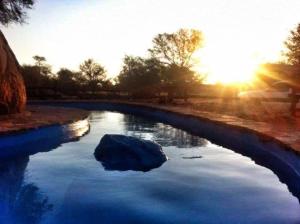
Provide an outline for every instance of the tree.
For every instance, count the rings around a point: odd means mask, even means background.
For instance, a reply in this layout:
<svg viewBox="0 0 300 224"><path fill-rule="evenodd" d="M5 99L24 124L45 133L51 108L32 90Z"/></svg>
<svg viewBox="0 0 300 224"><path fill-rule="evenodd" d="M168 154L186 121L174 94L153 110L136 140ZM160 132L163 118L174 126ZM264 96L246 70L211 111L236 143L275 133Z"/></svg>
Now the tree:
<svg viewBox="0 0 300 224"><path fill-rule="evenodd" d="M139 57L128 56L126 55L123 61L123 67L118 77L119 84L122 88L130 91L137 94L150 95L158 88L161 82L161 78L162 72L164 68L163 64L158 60L154 58L146 58L146 59Z"/></svg>
<svg viewBox="0 0 300 224"><path fill-rule="evenodd" d="M285 42L285 47L286 45L287 50L285 53L285 55L287 58L288 63L292 65L300 65L300 24L298 24L298 25L295 29L290 32L290 35Z"/></svg>
<svg viewBox="0 0 300 224"><path fill-rule="evenodd" d="M66 68L61 68L57 73L57 77L56 82L57 80L57 85L59 92L67 94L73 94L77 90L80 85L80 80L79 82L78 77L81 75L77 72L74 72Z"/></svg>
<svg viewBox="0 0 300 224"><path fill-rule="evenodd" d="M31 92L35 89L40 89L44 88L51 89L55 89L56 83L55 85L55 81L56 81L54 76L52 76L51 66L46 63L46 58L41 56L34 56L33 58L35 61L34 65L23 65L21 68L26 87L27 87L27 92L31 93L28 95L32 95Z"/></svg>
<svg viewBox="0 0 300 224"><path fill-rule="evenodd" d="M149 51L151 55L159 60L164 63L170 65L174 64L180 67L187 67L189 68L193 66L194 59L193 56L196 51L202 47L203 38L201 32L197 30L193 29L181 29L174 33L168 33L158 34L153 40L153 47Z"/></svg>
<svg viewBox="0 0 300 224"><path fill-rule="evenodd" d="M290 111L293 116L296 115L296 106L299 100L299 95L298 97L299 91L299 83L300 63L300 24L298 24L296 28L290 32L290 35L285 42L285 47L286 45L287 50L285 53L285 55L289 64L296 68L297 72L297 75L292 75L290 82L292 89L292 91L290 95L291 102Z"/></svg>
<svg viewBox="0 0 300 224"><path fill-rule="evenodd" d="M46 59L45 57L36 55L37 56L33 56L33 58L35 61L35 67L39 69L40 74L45 76L50 75L52 74L51 70L52 70L50 65L46 63Z"/></svg>
<svg viewBox="0 0 300 224"><path fill-rule="evenodd" d="M162 75L162 81L163 87L168 93L168 100L172 101L174 93L181 93L187 101L187 92L188 86L196 81L199 81L195 75L195 72L191 70L197 61L194 57L195 52L196 52L202 47L203 43L203 39L202 34L200 31L193 29L181 29L174 33L166 33L158 34L153 40L153 47L149 51L153 57L165 64L166 68Z"/></svg>
<svg viewBox="0 0 300 224"><path fill-rule="evenodd" d="M0 23L4 25L7 25L12 22L19 23L23 23L26 17L26 13L25 10L27 9L31 9L34 3L34 0L3 0L1 1L0 2Z"/></svg>
<svg viewBox="0 0 300 224"><path fill-rule="evenodd" d="M104 67L97 63L92 59L89 59L85 61L80 65L80 71L85 85L94 93L98 87L101 87L103 82L106 80L106 72L104 68Z"/></svg>
<svg viewBox="0 0 300 224"><path fill-rule="evenodd" d="M46 77L41 75L40 70L37 66L33 65L23 65L21 68L21 69L25 83L27 89L38 88L45 87L47 82Z"/></svg>
<svg viewBox="0 0 300 224"><path fill-rule="evenodd" d="M34 61L35 59L35 65L40 67L41 66L46 62L46 58L42 56L34 55L36 56L33 56Z"/></svg>
<svg viewBox="0 0 300 224"><path fill-rule="evenodd" d="M66 83L75 81L76 77L76 73L66 68L61 68L57 73L57 79L61 82L62 82Z"/></svg>
<svg viewBox="0 0 300 224"><path fill-rule="evenodd" d="M168 101L172 102L174 95L175 94L176 94L183 97L186 102L188 98L188 91L193 85L198 84L202 82L204 77L199 74L197 74L193 71L190 69L186 67L181 67L175 64L172 64L166 68L162 75L162 86L165 91L168 92Z"/></svg>

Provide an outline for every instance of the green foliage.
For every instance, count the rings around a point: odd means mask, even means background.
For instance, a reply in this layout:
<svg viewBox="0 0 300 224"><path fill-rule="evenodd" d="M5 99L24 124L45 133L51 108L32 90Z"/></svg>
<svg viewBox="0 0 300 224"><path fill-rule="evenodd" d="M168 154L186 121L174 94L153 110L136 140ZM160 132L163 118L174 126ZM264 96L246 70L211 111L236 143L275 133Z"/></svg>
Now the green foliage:
<svg viewBox="0 0 300 224"><path fill-rule="evenodd" d="M75 81L76 77L76 73L66 68L61 68L57 73L57 77L58 81L63 83L67 83Z"/></svg>
<svg viewBox="0 0 300 224"><path fill-rule="evenodd" d="M110 90L113 88L112 85L111 80L107 79L104 67L95 62L91 59L84 61L80 66L80 71L72 71L66 68L62 68L54 75L51 70L51 66L46 63L46 58L41 56L33 56L35 61L34 65L23 65L21 69L27 88L27 92L30 97L46 98L57 97L62 97L66 95L73 96L80 96L83 94L87 93L88 97L91 92L94 94L97 91L105 88Z"/></svg>
<svg viewBox="0 0 300 224"><path fill-rule="evenodd" d="M35 59L35 65L39 70L40 74L45 76L53 74L52 73L52 69L50 65L46 63L46 58L42 56L36 56L38 55L34 56L33 57L34 61Z"/></svg>
<svg viewBox="0 0 300 224"><path fill-rule="evenodd" d="M204 78L205 77L198 74L197 74L193 71L190 69L186 67L181 67L175 64L166 67L162 76L161 84L163 88L162 89L166 92L168 92L168 97L171 102L174 95L181 96L183 96L186 101L187 99L189 89L193 88L196 85L201 84Z"/></svg>
<svg viewBox="0 0 300 224"><path fill-rule="evenodd" d="M298 24L298 25L295 29L290 32L290 36L288 38L285 42L285 45L287 49L287 51L285 54L285 55L287 58L288 63L294 65L300 65L300 24Z"/></svg>
<svg viewBox="0 0 300 224"><path fill-rule="evenodd" d="M180 85L185 83L189 83L196 82L197 80L197 78L194 72L188 68L186 67L181 67L175 64L172 65L168 66L163 74L162 79L163 77L162 82L166 84L172 85L173 84Z"/></svg>
<svg viewBox="0 0 300 224"><path fill-rule="evenodd" d="M51 66L46 63L46 58L39 56L36 56L32 57L36 60L34 65L24 65L21 67L21 71L25 82L25 86L32 88L43 87L41 86L46 87L48 88L54 86L54 80L52 76Z"/></svg>
<svg viewBox="0 0 300 224"><path fill-rule="evenodd" d="M34 0L1 0L0 3L0 23L4 25L8 25L8 24L13 22L16 23L23 23L26 18L26 14L25 10L27 9L31 9L34 3Z"/></svg>
<svg viewBox="0 0 300 224"><path fill-rule="evenodd" d="M35 64L38 66L40 66L44 63L46 62L46 58L42 56L34 55L36 56L33 56L34 61L35 59Z"/></svg>
<svg viewBox="0 0 300 224"><path fill-rule="evenodd" d="M130 90L135 90L141 89L146 87L150 87L155 88L155 85L159 84L161 79L161 75L164 68L162 64L158 60L153 58L149 58L145 59L140 57L125 56L123 63L123 67L118 77L118 81L123 88Z"/></svg>
<svg viewBox="0 0 300 224"><path fill-rule="evenodd" d="M81 76L79 72L74 72L66 68L62 68L57 72L57 76L56 81L57 85L56 85L59 92L62 93L69 95L75 94L77 90L80 90Z"/></svg>
<svg viewBox="0 0 300 224"><path fill-rule="evenodd" d="M34 65L24 65L21 67L21 71L24 79L25 85L26 87L30 89L35 88L54 88L55 84L55 80L53 77L46 75L42 73L40 68Z"/></svg>
<svg viewBox="0 0 300 224"><path fill-rule="evenodd" d="M103 83L106 79L106 72L104 68L104 67L97 63L92 59L89 59L85 61L80 65L80 71L81 77L80 77L84 85L85 84L93 92L95 92L97 88L102 86Z"/></svg>
<svg viewBox="0 0 300 224"><path fill-rule="evenodd" d="M150 93L168 92L170 96L175 93L186 94L189 85L200 83L203 77L197 76L194 71L191 70L195 62L194 53L202 47L202 34L200 31L192 29L181 29L174 33L168 33L158 34L153 40L153 47L148 51L152 54L150 58L143 58L139 57L125 56L123 63L123 67L118 77L118 81L119 85L133 93L138 92L142 92L144 96Z"/></svg>
<svg viewBox="0 0 300 224"><path fill-rule="evenodd" d="M193 29L181 29L174 33L166 33L158 34L153 40L153 47L149 51L151 55L159 60L164 63L170 65L174 64L180 67L192 67L195 62L193 56L196 51L202 47L203 38L201 32L197 30Z"/></svg>

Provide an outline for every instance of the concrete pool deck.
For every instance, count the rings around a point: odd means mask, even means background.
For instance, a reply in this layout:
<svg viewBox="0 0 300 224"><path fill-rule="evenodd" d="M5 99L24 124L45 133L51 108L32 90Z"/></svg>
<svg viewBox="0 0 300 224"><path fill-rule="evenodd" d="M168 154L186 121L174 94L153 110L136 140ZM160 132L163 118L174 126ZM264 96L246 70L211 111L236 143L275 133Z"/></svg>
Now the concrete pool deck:
<svg viewBox="0 0 300 224"><path fill-rule="evenodd" d="M49 103L68 103L72 102L81 103L110 103L131 105L151 108L188 116L196 117L200 119L217 123L245 131L251 131L258 135L262 141L274 141L300 154L300 118L295 118L283 116L272 120L264 121L257 121L232 115L225 115L213 112L197 110L188 105L166 105L148 102L111 101L93 100L94 101L79 100L77 101L49 101ZM45 106L29 105L25 113L0 117L0 135L22 131L55 124L64 124L69 123L87 118L89 113L86 111L79 109L58 108ZM47 101L36 101L33 103L41 103L45 104Z"/></svg>
<svg viewBox="0 0 300 224"><path fill-rule="evenodd" d="M55 107L43 106L31 105L33 106L27 106L26 111L18 114L6 115L0 116L0 135L12 134L47 126L68 124L74 122L85 119L89 116L89 112L81 109L59 108Z"/></svg>

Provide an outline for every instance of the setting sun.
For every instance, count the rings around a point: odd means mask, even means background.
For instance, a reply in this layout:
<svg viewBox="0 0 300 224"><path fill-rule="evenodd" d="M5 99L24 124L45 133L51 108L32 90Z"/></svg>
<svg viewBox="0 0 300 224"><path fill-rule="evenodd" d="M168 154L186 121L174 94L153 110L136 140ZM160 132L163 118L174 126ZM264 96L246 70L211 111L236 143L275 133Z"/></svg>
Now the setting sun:
<svg viewBox="0 0 300 224"><path fill-rule="evenodd" d="M238 83L242 83L251 82L254 76L255 72L259 65L259 61L254 59L250 57L246 57L241 54L239 58L234 52L233 54L224 55L220 54L214 56L210 54L203 58L203 66L206 67L208 76L207 82L212 83L220 82L225 84Z"/></svg>
<svg viewBox="0 0 300 224"><path fill-rule="evenodd" d="M204 73L208 76L206 82L210 83L237 84L246 83L253 81L254 75L260 64L264 62L259 53L255 44L251 45L245 45L244 42L251 43L251 37L243 39L244 40L234 38L239 35L233 31L220 39L214 37L219 37L218 33L212 32L210 36L205 36L205 43L203 49L196 53L200 61L199 65L197 69L200 73Z"/></svg>

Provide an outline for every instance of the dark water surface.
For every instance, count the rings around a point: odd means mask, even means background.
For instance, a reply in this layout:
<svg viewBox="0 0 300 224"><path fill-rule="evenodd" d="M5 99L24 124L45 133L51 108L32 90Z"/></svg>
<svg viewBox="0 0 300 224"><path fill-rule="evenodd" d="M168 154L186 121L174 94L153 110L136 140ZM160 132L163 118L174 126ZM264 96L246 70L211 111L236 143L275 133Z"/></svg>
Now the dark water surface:
<svg viewBox="0 0 300 224"><path fill-rule="evenodd" d="M251 160L230 150L213 144L206 140L167 125L135 116L111 112L101 112L93 111L90 119L91 129L89 133L76 142L65 143L54 150L4 161L0 163L0 223L6 224L17 223L41 223L45 224L86 223L108 224L115 223L198 223L228 223L289 224L300 223L300 208L298 200L288 191L287 186L281 183L276 175L269 170L256 164ZM94 157L93 153L101 138L105 134L124 134L146 139L154 140L163 146L163 150L170 159L160 167L147 172L125 171L107 171Z"/></svg>

